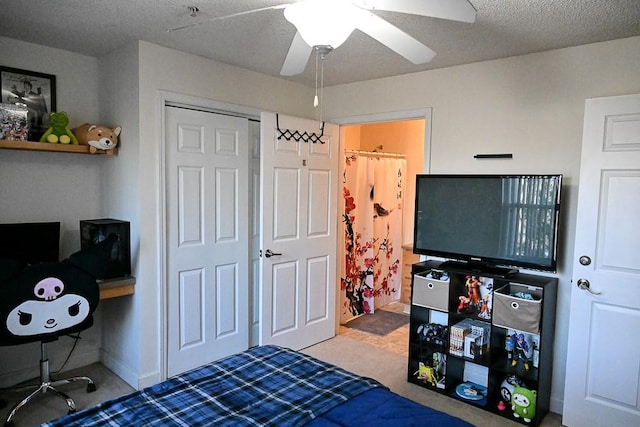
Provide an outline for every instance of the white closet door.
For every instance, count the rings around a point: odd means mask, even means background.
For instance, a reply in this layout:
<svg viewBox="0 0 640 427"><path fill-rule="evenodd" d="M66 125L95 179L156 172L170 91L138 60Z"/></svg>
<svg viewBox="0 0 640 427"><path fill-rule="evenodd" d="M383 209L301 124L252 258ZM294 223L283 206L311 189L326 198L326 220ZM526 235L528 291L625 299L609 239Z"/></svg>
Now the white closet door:
<svg viewBox="0 0 640 427"><path fill-rule="evenodd" d="M167 227L166 234L168 335L167 346L168 376L174 375L248 348L249 339L248 224L249 170L248 157L248 119L240 118L174 107L166 107L166 177Z"/></svg>

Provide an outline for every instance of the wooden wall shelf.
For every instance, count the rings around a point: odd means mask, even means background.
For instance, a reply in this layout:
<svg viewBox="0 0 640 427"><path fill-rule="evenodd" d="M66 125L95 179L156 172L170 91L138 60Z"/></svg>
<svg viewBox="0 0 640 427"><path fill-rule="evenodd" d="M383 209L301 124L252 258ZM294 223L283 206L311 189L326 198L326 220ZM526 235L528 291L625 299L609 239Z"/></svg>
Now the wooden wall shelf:
<svg viewBox="0 0 640 427"><path fill-rule="evenodd" d="M84 154L101 154L112 155L117 154L118 150L117 148L109 150L100 150L90 146L86 145L58 144L47 143L27 141L7 140L0 140L0 148L5 149L54 152L58 152Z"/></svg>
<svg viewBox="0 0 640 427"><path fill-rule="evenodd" d="M98 283L100 290L100 299L102 300L134 294L136 281L135 277L131 276L125 278L104 280Z"/></svg>

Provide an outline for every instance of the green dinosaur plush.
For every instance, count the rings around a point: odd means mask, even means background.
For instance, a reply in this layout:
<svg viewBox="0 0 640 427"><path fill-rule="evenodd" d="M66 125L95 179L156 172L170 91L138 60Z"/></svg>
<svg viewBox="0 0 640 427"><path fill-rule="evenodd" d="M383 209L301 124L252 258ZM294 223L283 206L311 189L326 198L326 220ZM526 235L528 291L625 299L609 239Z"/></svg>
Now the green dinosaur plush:
<svg viewBox="0 0 640 427"><path fill-rule="evenodd" d="M70 143L76 145L78 144L76 137L68 127L69 120L66 112L52 112L49 116L49 122L50 126L40 139L40 142L58 143L66 144Z"/></svg>

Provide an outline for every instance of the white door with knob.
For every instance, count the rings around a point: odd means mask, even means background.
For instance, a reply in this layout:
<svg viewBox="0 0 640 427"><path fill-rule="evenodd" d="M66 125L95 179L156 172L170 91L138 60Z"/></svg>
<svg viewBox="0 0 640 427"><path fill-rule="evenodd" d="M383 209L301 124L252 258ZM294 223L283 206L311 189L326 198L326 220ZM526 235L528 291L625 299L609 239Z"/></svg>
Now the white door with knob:
<svg viewBox="0 0 640 427"><path fill-rule="evenodd" d="M298 350L334 336L336 327L335 308L337 289L336 264L338 181L338 159L339 129L337 125L325 124L321 140L314 139L313 134L320 135L319 122L264 112L261 116L261 215L262 259L260 339L261 344L276 344Z"/></svg>
<svg viewBox="0 0 640 427"><path fill-rule="evenodd" d="M563 424L570 426L640 426L640 95L625 96L590 99L586 101L585 109L577 220L571 295L569 335L563 416Z"/></svg>

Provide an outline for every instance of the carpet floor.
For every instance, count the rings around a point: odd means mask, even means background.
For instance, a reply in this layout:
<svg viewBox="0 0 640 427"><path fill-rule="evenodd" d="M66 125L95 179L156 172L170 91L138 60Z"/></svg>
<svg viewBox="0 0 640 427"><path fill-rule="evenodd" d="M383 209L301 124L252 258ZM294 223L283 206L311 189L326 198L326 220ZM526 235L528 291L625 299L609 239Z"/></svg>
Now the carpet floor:
<svg viewBox="0 0 640 427"><path fill-rule="evenodd" d="M341 326L339 334L333 338L302 350L305 353L358 374L376 379L387 386L393 391L412 400L463 419L479 427L514 427L521 425L498 416L407 382L407 369L408 325L404 325L383 336ZM60 388L75 400L78 411L133 391L131 387L101 364L97 363L67 372L61 376L88 375L97 383L97 391L87 394L85 384L72 384ZM50 394L39 398L20 411L15 419L15 427L31 427L66 414L66 403L57 397ZM6 406L0 409L0 423L3 423L11 407L29 392L0 391L0 398L6 402ZM561 427L561 416L556 414L548 414L542 422L541 427Z"/></svg>

